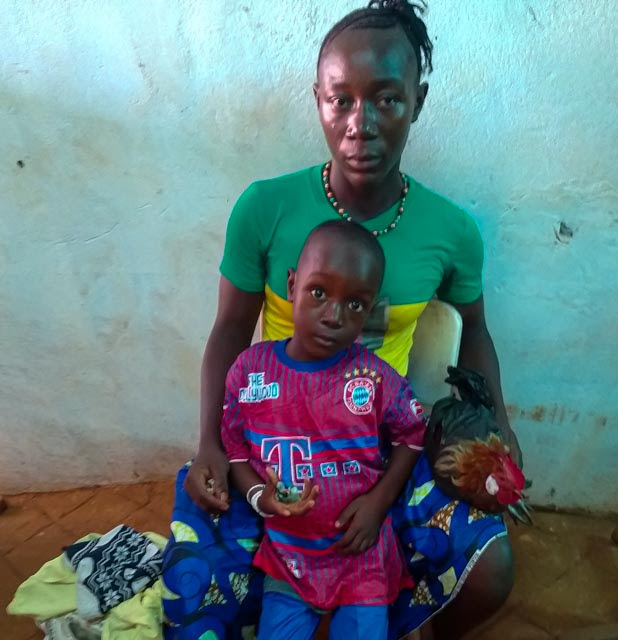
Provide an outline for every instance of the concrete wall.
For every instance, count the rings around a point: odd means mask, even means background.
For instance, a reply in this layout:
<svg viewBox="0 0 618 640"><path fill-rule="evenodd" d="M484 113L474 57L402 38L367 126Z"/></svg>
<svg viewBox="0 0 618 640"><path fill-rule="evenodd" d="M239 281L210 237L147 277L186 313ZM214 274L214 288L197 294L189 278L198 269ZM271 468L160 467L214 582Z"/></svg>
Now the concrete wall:
<svg viewBox="0 0 618 640"><path fill-rule="evenodd" d="M137 480L170 473L190 455L196 442L199 361L215 312L218 267L227 215L236 197L249 182L319 162L327 158L310 91L319 41L331 23L359 3L354 0L215 1L211 0L100 1L6 0L0 4L0 489L6 492ZM403 166L418 178L467 207L477 217L487 244L486 293L488 318L502 362L505 393L523 445L536 503L618 510L617 359L615 320L618 316L616 276L618 215L617 97L615 7L613 0L468 0L431 0L427 20L435 41L435 67L425 112L412 131Z"/></svg>

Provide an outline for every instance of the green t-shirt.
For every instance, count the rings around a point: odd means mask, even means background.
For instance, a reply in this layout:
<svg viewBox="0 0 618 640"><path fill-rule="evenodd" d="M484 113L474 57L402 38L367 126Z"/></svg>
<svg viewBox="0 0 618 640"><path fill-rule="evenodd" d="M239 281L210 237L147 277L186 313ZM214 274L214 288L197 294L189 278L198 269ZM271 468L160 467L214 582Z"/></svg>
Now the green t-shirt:
<svg viewBox="0 0 618 640"><path fill-rule="evenodd" d="M479 231L471 216L448 200L411 179L404 212L396 230L378 237L386 256L386 269L379 302L370 317L363 333L363 342L404 376L407 371L408 356L417 319L433 295L452 303L470 303L478 299L482 292L483 246ZM251 184L239 198L228 221L224 254L220 269L222 275L238 288L248 292L264 292L263 339L274 340L290 336L293 332L291 304L286 300L288 268L295 268L304 241L313 228L321 223L339 217L323 191L320 166L315 166L291 174ZM389 209L362 224L369 230L383 229L395 218L398 202Z"/></svg>

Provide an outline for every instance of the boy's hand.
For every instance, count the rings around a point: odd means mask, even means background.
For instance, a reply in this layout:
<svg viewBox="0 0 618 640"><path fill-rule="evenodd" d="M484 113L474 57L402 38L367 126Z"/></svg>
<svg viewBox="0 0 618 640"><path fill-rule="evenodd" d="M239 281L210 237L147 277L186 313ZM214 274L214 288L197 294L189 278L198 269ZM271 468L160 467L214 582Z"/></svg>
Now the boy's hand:
<svg viewBox="0 0 618 640"><path fill-rule="evenodd" d="M375 502L369 494L364 494L354 499L341 513L335 524L336 528L347 529L343 535L333 547L343 554L359 554L364 552L376 542L384 517L383 511Z"/></svg>
<svg viewBox="0 0 618 640"><path fill-rule="evenodd" d="M206 453L197 455L188 471L184 484L184 489L194 503L204 510L212 514L227 510L229 506L228 481L227 476L229 468L229 463L224 451L217 447L213 447Z"/></svg>
<svg viewBox="0 0 618 640"><path fill-rule="evenodd" d="M264 513L272 515L277 515L286 517L294 515L296 516L303 515L313 508L315 504L315 500L319 492L318 486L314 485L307 479L304 479L303 490L298 501L291 503L283 503L277 500L276 495L276 487L280 479L272 468L267 467L266 472L268 476L266 486L261 495L257 503L258 508Z"/></svg>

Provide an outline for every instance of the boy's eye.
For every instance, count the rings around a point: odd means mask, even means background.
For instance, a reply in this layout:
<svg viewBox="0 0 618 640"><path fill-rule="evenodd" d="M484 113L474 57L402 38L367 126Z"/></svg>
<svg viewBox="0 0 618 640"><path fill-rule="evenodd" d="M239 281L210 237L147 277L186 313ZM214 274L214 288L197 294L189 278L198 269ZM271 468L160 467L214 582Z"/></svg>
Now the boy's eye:
<svg viewBox="0 0 618 640"><path fill-rule="evenodd" d="M364 306L363 303L357 300L353 300L348 303L349 308L353 311L356 312L360 312L364 310Z"/></svg>
<svg viewBox="0 0 618 640"><path fill-rule="evenodd" d="M318 287L311 289L311 294L314 298L318 300L322 300L325 299L326 295L324 290Z"/></svg>

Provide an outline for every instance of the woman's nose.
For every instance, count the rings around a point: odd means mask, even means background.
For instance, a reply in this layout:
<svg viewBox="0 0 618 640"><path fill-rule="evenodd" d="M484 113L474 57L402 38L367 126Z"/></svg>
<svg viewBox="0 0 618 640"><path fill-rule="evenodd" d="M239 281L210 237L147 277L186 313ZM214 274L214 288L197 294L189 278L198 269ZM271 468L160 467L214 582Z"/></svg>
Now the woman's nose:
<svg viewBox="0 0 618 640"><path fill-rule="evenodd" d="M374 106L368 101L364 101L355 106L351 111L349 116L347 133L348 137L354 138L367 139L375 138L378 132L377 127L375 110Z"/></svg>

